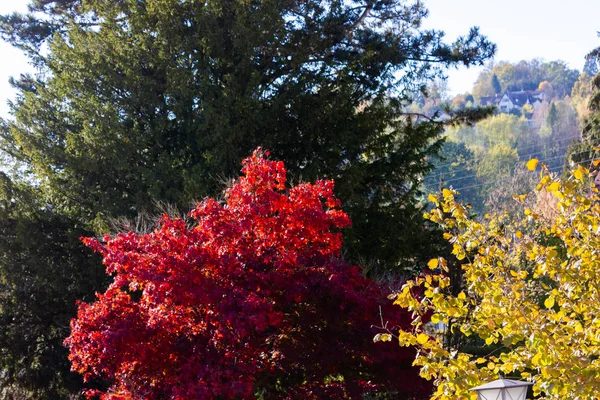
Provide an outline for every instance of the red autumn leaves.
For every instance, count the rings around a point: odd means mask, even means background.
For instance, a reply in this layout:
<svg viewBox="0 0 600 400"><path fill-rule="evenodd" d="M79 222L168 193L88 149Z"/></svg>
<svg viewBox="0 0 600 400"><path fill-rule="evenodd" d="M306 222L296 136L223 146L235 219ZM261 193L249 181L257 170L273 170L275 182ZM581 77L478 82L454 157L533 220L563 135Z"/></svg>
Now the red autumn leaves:
<svg viewBox="0 0 600 400"><path fill-rule="evenodd" d="M73 369L84 375L87 381L101 379L110 383L107 391L90 390L87 395L110 399L357 399L371 391L390 391L404 399L428 397L429 385L418 378L417 370L410 367L415 353L394 343L373 345L373 324L378 323L380 306L391 324L406 326L410 320L398 307L391 307L380 287L361 275L359 268L346 265L340 258L342 239L340 231L351 223L333 195L333 181L319 181L286 189L286 172L283 163L268 160L260 150L243 162L243 175L225 193L225 202L206 199L190 213L195 222L191 227L182 220L164 216L158 228L150 234L123 233L102 243L86 238L86 244L103 255L107 270L114 282L91 304L81 303L77 317L72 322L72 332L65 342L69 349Z"/></svg>

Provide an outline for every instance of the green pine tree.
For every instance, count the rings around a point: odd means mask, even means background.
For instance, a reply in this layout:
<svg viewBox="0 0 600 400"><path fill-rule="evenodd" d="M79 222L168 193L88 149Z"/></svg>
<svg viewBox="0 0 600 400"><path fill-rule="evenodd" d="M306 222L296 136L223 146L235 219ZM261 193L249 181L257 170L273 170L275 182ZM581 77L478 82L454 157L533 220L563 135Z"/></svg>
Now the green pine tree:
<svg viewBox="0 0 600 400"><path fill-rule="evenodd" d="M55 213L49 205L39 201L33 188L10 180L5 174L0 174L0 326L0 398L5 399L31 398L48 400L73 398L81 389L81 377L70 371L70 364L67 359L68 351L61 343L70 332L69 323L77 311L76 300L91 301L95 298L94 293L103 289L108 282L99 258L91 253L79 240L79 236L90 236L92 232L82 227L80 223L67 216Z"/></svg>
<svg viewBox="0 0 600 400"><path fill-rule="evenodd" d="M492 79L492 87L496 95L502 93L502 90L501 85L496 74L493 74Z"/></svg>
<svg viewBox="0 0 600 400"><path fill-rule="evenodd" d="M258 146L271 150L274 157L284 160L296 179L335 178L339 195L355 222L348 244L351 257L361 256L392 269L414 256L414 232L422 223L413 197L421 176L430 168L425 158L438 150L442 123L432 122L417 123L403 116L402 108L411 88L442 74L441 67L484 62L495 48L474 30L450 46L440 42L442 33L420 29L420 20L428 14L420 3L367 0L357 5L339 1L270 2L149 0L144 2L91 0L62 2L42 1L35 3L43 17L13 15L4 19L4 36L43 60L41 73L34 79L20 80L20 95L13 108L16 119L4 132L4 147L30 166L46 194L61 211L86 221L94 220L96 229L103 232L110 217L134 217L158 199L186 209L191 202L220 190L221 179L237 175L240 160ZM42 42L49 46L49 55L36 53Z"/></svg>
<svg viewBox="0 0 600 400"><path fill-rule="evenodd" d="M353 3L335 0L280 1L104 0L35 0L28 15L14 14L0 18L0 33L4 39L25 51L40 70L35 76L25 76L14 82L20 93L12 108L14 119L3 124L1 149L25 166L23 180L34 184L39 194L36 203L51 205L51 218L68 221L70 229L56 225L66 234L78 230L105 232L111 219L122 217L134 218L160 200L186 210L191 202L220 191L222 180L238 174L240 160L258 146L271 150L273 157L284 160L294 180L336 179L338 195L355 223L346 238L347 257L374 266L377 272L409 270L427 258L435 241L422 219L420 206L415 199L421 177L430 170L429 157L438 151L444 124L470 122L489 114L489 110L467 110L442 123L402 113L409 94L451 66L482 64L496 49L474 29L451 45L442 43L443 32L426 30L419 25L428 12L420 2L368 0ZM48 374L69 374L61 359L64 349L41 332L27 339L54 356L36 364ZM72 385L33 380L23 384L41 399L55 384L73 392ZM0 345L1 366L12 364L18 345L10 338ZM91 277L86 286L77 280L71 283L79 294L103 284ZM71 305L58 307L52 320L66 320L73 315ZM43 309L31 308L30 313L43 320L48 317ZM81 262L82 276L98 266ZM0 307L1 318L12 318L11 310ZM0 299L16 300L8 291ZM0 270L10 271L0 259Z"/></svg>

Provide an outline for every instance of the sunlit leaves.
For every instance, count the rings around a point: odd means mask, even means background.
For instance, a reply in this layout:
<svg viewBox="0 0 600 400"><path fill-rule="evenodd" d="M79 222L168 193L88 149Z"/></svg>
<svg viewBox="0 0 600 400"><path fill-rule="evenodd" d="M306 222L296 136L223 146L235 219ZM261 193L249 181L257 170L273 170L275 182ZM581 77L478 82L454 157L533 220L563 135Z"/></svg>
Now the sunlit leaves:
<svg viewBox="0 0 600 400"><path fill-rule="evenodd" d="M190 214L195 221L190 227L184 221L164 216L159 226L150 234L123 233L102 243L88 238L84 243L103 255L107 271L114 279L109 289L90 304L81 303L67 343L73 368L87 379L106 378L112 385L107 392L89 392L104 399L253 399L260 392L263 399L336 399L361 398L362 394L377 390L391 390L408 399L424 399L432 388L412 365L415 349L399 347L395 342L374 345L371 341L392 342L392 335L384 327L410 326L407 313L389 302L385 293L378 285L362 276L361 270L340 261L341 231L351 223L333 194L333 181L319 181L286 189L286 171L282 163L268 160L261 151L244 161L243 176L225 191L224 202L206 198ZM381 320L385 326L373 328Z"/></svg>
<svg viewBox="0 0 600 400"><path fill-rule="evenodd" d="M532 171L536 169L539 162L540 161L536 158L532 158L527 162L526 166L528 170Z"/></svg>
<svg viewBox="0 0 600 400"><path fill-rule="evenodd" d="M468 389L484 381L496 379L499 374L534 381L535 398L556 399L575 398L585 400L597 399L600 376L600 319L600 291L597 286L600 279L600 200L589 185L589 171L578 166L566 180L560 181L543 166L537 191L552 194L554 203L543 204L546 214L539 214L540 204L525 210L523 217L487 216L481 223L459 212L451 192L446 192L429 215L430 219L449 230L445 236L452 244L456 257L465 261L462 267L462 291L454 294L433 283L447 280L446 274L436 269L427 279L420 277L408 282L395 298L395 303L414 313L413 327L399 334L400 345L412 344L422 347L415 363L421 367L421 375L434 381L437 388L431 399L470 399L473 395ZM470 353L467 347L449 345L448 337L462 338L458 343L470 338L486 345L477 353ZM420 320L425 315L431 315L431 320L442 333L430 335L431 329ZM530 170L537 168L537 159L527 163Z"/></svg>
<svg viewBox="0 0 600 400"><path fill-rule="evenodd" d="M435 269L437 268L439 264L438 259L431 259L427 264L430 269Z"/></svg>
<svg viewBox="0 0 600 400"><path fill-rule="evenodd" d="M12 108L14 119L2 124L2 150L28 164L26 170L44 183L36 188L53 200L53 207L78 218L98 233L106 231L112 218L135 218L139 213L150 212L155 201L173 204L181 210L205 196L219 196L221 178L236 176L239 161L260 144L271 149L285 163L297 180L336 179L337 191L354 223L353 229L346 232L346 258L369 261L372 270L410 270L438 245L436 238L425 226L418 198L418 179L431 171L431 161L438 152L445 124L471 123L491 114L491 109L463 109L447 121L427 121L406 116L406 103L414 91L434 78L445 76L445 67L482 64L495 53L495 46L474 29L448 44L443 32L422 24L428 13L422 1L342 1L320 0L279 1L183 0L31 0L28 14L0 17L0 35L20 49L39 49L32 56L40 68L40 73L15 80L20 90Z"/></svg>
<svg viewBox="0 0 600 400"><path fill-rule="evenodd" d="M429 336L423 333L419 334L418 334L416 338L417 342L418 343L422 345L423 345L429 341Z"/></svg>
<svg viewBox="0 0 600 400"><path fill-rule="evenodd" d="M584 177L585 176L583 167L579 166L578 167L578 168L572 172L573 175L577 180L582 181L583 181Z"/></svg>

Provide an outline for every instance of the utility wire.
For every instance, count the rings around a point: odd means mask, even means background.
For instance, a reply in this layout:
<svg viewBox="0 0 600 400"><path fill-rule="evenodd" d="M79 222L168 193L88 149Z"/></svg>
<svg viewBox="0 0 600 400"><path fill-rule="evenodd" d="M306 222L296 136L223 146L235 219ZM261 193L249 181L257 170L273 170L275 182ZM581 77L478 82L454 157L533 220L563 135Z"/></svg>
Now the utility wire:
<svg viewBox="0 0 600 400"><path fill-rule="evenodd" d="M480 183L472 185L465 186L458 188L453 188L453 189L458 191L459 192L462 190L468 189L476 187L483 186L493 181L489 180L486 182ZM514 175L508 177L497 180L494 182L503 182L508 181L514 178ZM558 170L563 167L561 166L559 167L555 167L549 168L550 173L551 172L557 172L552 170ZM596 158L592 158L590 159L580 161L582 162L582 163L591 161L595 159Z"/></svg>
<svg viewBox="0 0 600 400"><path fill-rule="evenodd" d="M550 141L544 143L554 143L572 139L581 138L581 136L577 135L573 136L572 136L560 139ZM516 149L517 151L521 151L527 149L536 147L545 144L535 144L531 145L522 147L517 147ZM437 165L436 168L437 169L444 167L449 166L453 164L453 162L449 162L449 163ZM471 158L472 161L475 158Z"/></svg>
<svg viewBox="0 0 600 400"><path fill-rule="evenodd" d="M436 178L445 174L455 174L462 171L470 170L472 167L465 167L459 169L446 172L441 172L437 174L429 175L424 178L424 181L429 180L434 180ZM470 178L492 174L491 173L480 175L474 174L462 177L452 178L448 180L444 180L444 183L454 182ZM533 155L542 153L544 151L540 151L532 153L520 157L520 161L524 161L528 159ZM553 157L545 159L539 161L549 161L565 157L565 154ZM564 149L569 148L570 144L569 145L551 149L548 149L555 151ZM513 162L509 160L501 163L501 165L505 165ZM600 145L600 139L596 143L592 143L592 145Z"/></svg>
<svg viewBox="0 0 600 400"><path fill-rule="evenodd" d="M528 158L536 154L543 152L544 150L534 152L530 153L520 156L521 160L522 159ZM543 147L546 147L554 143L557 143L564 140L557 140L555 141L546 142ZM445 173L443 172L439 172L434 174L429 175L425 178L433 177L434 178ZM469 167L465 167L451 172L455 173L464 170L470 169ZM448 166L454 163L450 163L434 167L438 170L444 166ZM567 148L572 144L570 143L564 146L559 146L558 150L559 149ZM468 161L476 161L475 157L465 160ZM529 146L530 147L535 147L539 145Z"/></svg>
<svg viewBox="0 0 600 400"><path fill-rule="evenodd" d="M486 173L482 174L474 174L462 177L449 179L442 181L446 184L451 182L455 182L467 179L474 178L480 178L486 176L492 175L496 173L496 171ZM551 157L544 159L540 159L539 162L547 162L555 160L564 158L565 154L557 156ZM513 163L512 159L507 161L504 161L498 164L498 167L512 164ZM520 162L524 162L526 160L519 160Z"/></svg>

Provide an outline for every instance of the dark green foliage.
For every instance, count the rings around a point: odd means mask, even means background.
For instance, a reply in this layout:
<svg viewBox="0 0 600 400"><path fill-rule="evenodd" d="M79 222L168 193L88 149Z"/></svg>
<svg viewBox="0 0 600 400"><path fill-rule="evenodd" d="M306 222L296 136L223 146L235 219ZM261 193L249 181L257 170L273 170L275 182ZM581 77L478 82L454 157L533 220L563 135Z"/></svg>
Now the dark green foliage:
<svg viewBox="0 0 600 400"><path fill-rule="evenodd" d="M558 122L558 112L556 106L556 105L553 101L550 106L546 120L546 125L550 128L552 132L555 132L557 128Z"/></svg>
<svg viewBox="0 0 600 400"><path fill-rule="evenodd" d="M416 197L419 178L429 171L428 156L437 153L444 124L404 115L403 108L409 95L451 66L482 64L496 49L474 29L451 45L443 43L443 32L420 28L427 11L419 1L366 0L361 2L269 0L260 1L212 0L205 2L170 0L36 0L29 14L0 17L0 36L26 52L39 69L37 76L24 76L12 83L20 92L12 110L15 120L1 125L2 150L23 165L28 181L36 183L39 197L27 201L36 212L22 222L30 228L39 219L49 222L38 232L27 231L21 244L6 243L15 255L31 252L45 236L49 242L34 252L36 269L26 271L5 270L16 281L36 278L30 292L39 298L51 291L53 314L7 289L1 294L32 318L21 325L46 336L39 346L48 358L36 364L22 364L23 374L34 377L38 367L48 379L23 379L23 388L35 382L40 391L31 398L50 398L57 393L76 392L77 382L69 381L61 341L76 298L88 298L101 283L94 276L101 267L78 248L78 235L105 232L112 218L135 217L159 200L187 210L190 203L220 190L222 180L238 174L239 162L259 146L270 150L274 158L284 160L294 180L335 179L337 193L355 222L346 239L348 257L372 265L376 271L409 270L430 257L433 232L424 224ZM6 347L0 365L12 368L20 357L34 357L31 347ZM465 110L445 123L469 122L488 114L489 110ZM39 319L62 329L35 324ZM42 213L37 204L51 207Z"/></svg>
<svg viewBox="0 0 600 400"><path fill-rule="evenodd" d="M493 74L492 78L492 82L491 84L495 94L500 94L502 91L501 85L496 74Z"/></svg>
<svg viewBox="0 0 600 400"><path fill-rule="evenodd" d="M420 3L367 0L356 5L337 1L242 1L220 0L202 3L171 0L142 2L91 0L82 5L49 3L49 21L73 20L71 25L61 25L51 40L44 71L21 95L14 107L16 119L4 133L5 147L31 165L37 179L43 180L46 193L60 210L85 221L96 220L96 229L103 230L108 217L134 216L156 199L183 206L216 191L222 178L237 175L239 161L259 145L271 150L274 157L283 159L296 179L335 178L340 197L351 211L357 237L371 237L376 232L388 232L376 220L363 214L386 215L394 224L410 210L415 181L429 168L423 157L435 151L441 124L433 123L417 127L402 121L402 101L411 89L440 74L446 65L481 63L492 54L495 48L474 30L450 46L442 43L442 33L419 28L427 12ZM40 44L26 33L47 20L28 20L22 37L5 28L5 35L18 45L19 40ZM390 255L376 260L394 268L407 256L402 247L392 246ZM384 254L389 250L368 247L372 252Z"/></svg>
<svg viewBox="0 0 600 400"><path fill-rule="evenodd" d="M481 213L484 205L484 195L481 180L477 175L475 154L463 143L450 141L446 141L441 149L439 158L435 160L433 173L426 177L425 184L427 192L432 193L438 193L443 188L461 188L460 193L457 197L462 204L468 204L472 206L474 212Z"/></svg>
<svg viewBox="0 0 600 400"><path fill-rule="evenodd" d="M586 57L586 59L583 70L588 76L592 77L598 74L600 67L600 46L590 52ZM598 32L598 36L600 37L600 32Z"/></svg>
<svg viewBox="0 0 600 400"><path fill-rule="evenodd" d="M599 71L598 66L598 62L595 57L591 56L587 57L582 72L586 73L589 76L595 76Z"/></svg>
<svg viewBox="0 0 600 400"><path fill-rule="evenodd" d="M0 327L0 368L3 372L0 376L1 395L11 398L16 388L24 398L53 399L66 398L69 393L77 392L83 383L78 375L70 372L70 366L66 358L68 352L61 344L70 331L69 321L76 311L76 299L92 300L94 292L103 288L106 280L97 256L90 253L78 240L79 235L90 235L89 231L81 228L69 218L55 214L50 208L36 202L31 192L12 183L6 176L2 174L0 193Z"/></svg>
<svg viewBox="0 0 600 400"><path fill-rule="evenodd" d="M82 4L82 0L31 0L28 6L29 13L25 15L17 13L6 15L0 15L0 37L14 46L24 51L37 66L43 66L45 59L40 53L43 44L49 40L55 34L60 34L65 32L72 20L72 16L77 14L81 10ZM93 24L89 20L87 24ZM45 15L40 18L40 14Z"/></svg>

